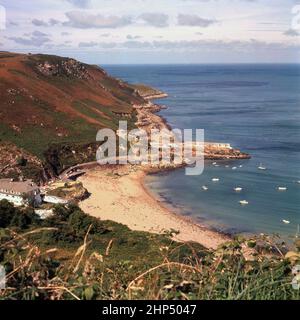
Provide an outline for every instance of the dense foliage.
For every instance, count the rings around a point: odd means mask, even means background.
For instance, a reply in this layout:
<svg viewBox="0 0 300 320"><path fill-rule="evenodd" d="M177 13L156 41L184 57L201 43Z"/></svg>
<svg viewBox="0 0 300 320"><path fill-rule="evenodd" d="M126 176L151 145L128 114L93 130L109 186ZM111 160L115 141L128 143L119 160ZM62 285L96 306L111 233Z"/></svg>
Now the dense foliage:
<svg viewBox="0 0 300 320"><path fill-rule="evenodd" d="M280 247L271 242L270 238L246 240L240 239L227 244L215 251L208 250L197 244L182 244L172 241L169 234L157 235L141 232L135 232L122 225L108 221L102 221L87 215L76 206L56 206L54 216L45 220L40 220L31 209L15 208L5 200L0 205L0 264L6 268L7 289L0 291L0 299L213 299L300 299L300 291L293 289L291 282L293 278L292 269L300 260L300 255L296 252L290 253L285 257ZM246 259L245 251L252 251L252 259ZM276 255L271 252L276 251Z"/></svg>

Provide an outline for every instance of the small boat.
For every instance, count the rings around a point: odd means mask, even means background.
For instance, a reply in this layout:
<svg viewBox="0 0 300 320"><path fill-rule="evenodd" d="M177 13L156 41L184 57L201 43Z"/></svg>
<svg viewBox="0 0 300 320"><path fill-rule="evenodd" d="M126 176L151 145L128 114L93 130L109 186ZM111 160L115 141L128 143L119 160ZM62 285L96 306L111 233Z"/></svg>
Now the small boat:
<svg viewBox="0 0 300 320"><path fill-rule="evenodd" d="M225 165L226 168L229 168L229 165Z"/></svg>
<svg viewBox="0 0 300 320"><path fill-rule="evenodd" d="M232 170L236 170L238 168L236 167L232 167Z"/></svg>
<svg viewBox="0 0 300 320"><path fill-rule="evenodd" d="M186 158L185 161L186 164L191 165L189 164L194 164L194 161L190 159Z"/></svg>
<svg viewBox="0 0 300 320"><path fill-rule="evenodd" d="M233 189L235 190L233 191L240 192L243 190L241 187L237 187Z"/></svg>
<svg viewBox="0 0 300 320"><path fill-rule="evenodd" d="M221 180L218 178L213 178L212 180L213 182L217 182Z"/></svg>
<svg viewBox="0 0 300 320"><path fill-rule="evenodd" d="M281 221L285 224L290 224L290 221L282 219L284 220Z"/></svg>
<svg viewBox="0 0 300 320"><path fill-rule="evenodd" d="M297 183L300 184L300 180L298 180Z"/></svg>
<svg viewBox="0 0 300 320"><path fill-rule="evenodd" d="M243 166L244 165L239 165L239 168L242 168Z"/></svg>
<svg viewBox="0 0 300 320"><path fill-rule="evenodd" d="M244 200L243 200L239 202L241 205L247 205L250 203L248 201Z"/></svg>
<svg viewBox="0 0 300 320"><path fill-rule="evenodd" d="M205 191L209 190L208 189L208 187L204 186L202 186L202 189Z"/></svg>
<svg viewBox="0 0 300 320"><path fill-rule="evenodd" d="M218 162L213 162L212 165L216 165L217 163Z"/></svg>
<svg viewBox="0 0 300 320"><path fill-rule="evenodd" d="M287 189L287 187L278 187L278 190L281 191L286 191Z"/></svg>
<svg viewBox="0 0 300 320"><path fill-rule="evenodd" d="M258 168L260 170L267 170L267 168L261 164L260 165Z"/></svg>

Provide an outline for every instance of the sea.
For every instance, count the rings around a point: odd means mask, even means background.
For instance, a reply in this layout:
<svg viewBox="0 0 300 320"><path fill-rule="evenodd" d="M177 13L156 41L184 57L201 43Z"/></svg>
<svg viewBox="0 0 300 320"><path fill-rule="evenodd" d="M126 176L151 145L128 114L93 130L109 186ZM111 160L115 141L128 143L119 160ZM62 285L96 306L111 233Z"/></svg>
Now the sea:
<svg viewBox="0 0 300 320"><path fill-rule="evenodd" d="M159 114L164 117L173 128L186 129L205 129L205 141L225 142L250 154L252 159L242 161L222 161L214 165L212 161L206 161L203 174L196 176L187 176L184 169L177 170L148 176L145 183L149 190L165 204L178 213L212 229L231 234L278 234L284 237L295 237L299 231L300 217L300 65L292 64L207 64L187 65L108 65L103 67L112 75L132 83L145 83L162 90L170 95L167 99L156 100L156 103L167 106ZM235 192L235 187L242 187L242 192ZM249 205L240 205L241 200L246 200ZM219 178L219 182L212 182L212 178ZM279 191L278 187L285 187L286 191ZM263 166L267 170L259 170L258 166ZM208 190L203 190L202 186L206 186Z"/></svg>

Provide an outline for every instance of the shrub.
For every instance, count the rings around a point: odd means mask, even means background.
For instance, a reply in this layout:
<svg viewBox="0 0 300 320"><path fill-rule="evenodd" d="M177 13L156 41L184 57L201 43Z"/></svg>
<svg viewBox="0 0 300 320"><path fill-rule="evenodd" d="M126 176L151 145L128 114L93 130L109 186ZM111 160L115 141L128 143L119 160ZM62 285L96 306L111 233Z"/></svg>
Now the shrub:
<svg viewBox="0 0 300 320"><path fill-rule="evenodd" d="M27 208L28 209L14 207L14 205L6 200L2 200L1 202L0 200L0 228L15 227L22 229L28 228L38 224L40 220L38 215L35 214L33 209Z"/></svg>
<svg viewBox="0 0 300 320"><path fill-rule="evenodd" d="M1 202L0 200L0 228L5 228L9 226L16 212L16 210L13 205L13 204L6 200L2 200Z"/></svg>
<svg viewBox="0 0 300 320"><path fill-rule="evenodd" d="M20 166L25 167L26 166L28 161L27 160L26 158L22 157L21 157L17 159L17 165Z"/></svg>
<svg viewBox="0 0 300 320"><path fill-rule="evenodd" d="M66 207L62 205L57 205L54 210L54 215L43 222L43 226L49 226L58 228L57 231L47 235L49 242L58 242L77 243L81 241L87 233L90 226L90 234L102 234L108 231L104 226L102 222L98 219L90 216L86 214L77 206L72 204Z"/></svg>

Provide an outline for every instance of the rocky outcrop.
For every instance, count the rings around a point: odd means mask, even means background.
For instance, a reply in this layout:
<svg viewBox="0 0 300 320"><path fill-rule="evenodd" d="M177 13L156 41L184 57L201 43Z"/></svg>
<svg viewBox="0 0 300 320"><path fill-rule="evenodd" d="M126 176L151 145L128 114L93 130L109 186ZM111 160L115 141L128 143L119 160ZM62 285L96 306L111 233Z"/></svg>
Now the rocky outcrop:
<svg viewBox="0 0 300 320"><path fill-rule="evenodd" d="M135 93L139 95L146 100L151 100L165 98L169 95L162 91L147 85L143 84L136 84L131 86L135 91Z"/></svg>
<svg viewBox="0 0 300 320"><path fill-rule="evenodd" d="M162 130L172 130L172 129L164 118L160 116L155 114L160 111L163 107L160 106L149 101L147 104L136 106L134 106L137 112L137 118L138 120L136 124L138 128L145 130L150 137L151 130L155 129ZM207 143L204 147L204 160L240 160L249 159L252 157L248 154L243 152L238 149L231 148L230 144L218 143ZM185 148L187 145L185 142Z"/></svg>
<svg viewBox="0 0 300 320"><path fill-rule="evenodd" d="M0 178L21 178L33 179L35 183L40 183L45 182L52 178L53 176L50 171L46 168L40 159L21 148L18 147L11 143L5 142L0 142Z"/></svg>
<svg viewBox="0 0 300 320"><path fill-rule="evenodd" d="M237 159L241 160L250 159L251 157L250 155L241 151L237 149L229 149L221 148L212 150L210 149L206 149L205 147L204 154L204 158L207 160L237 160Z"/></svg>
<svg viewBox="0 0 300 320"><path fill-rule="evenodd" d="M91 79L91 76L88 71L86 67L81 63L73 59L68 59L64 60L61 60L57 63L53 63L46 61L42 63L39 63L36 68L39 72L45 76L64 76L77 78L81 80L86 80Z"/></svg>

